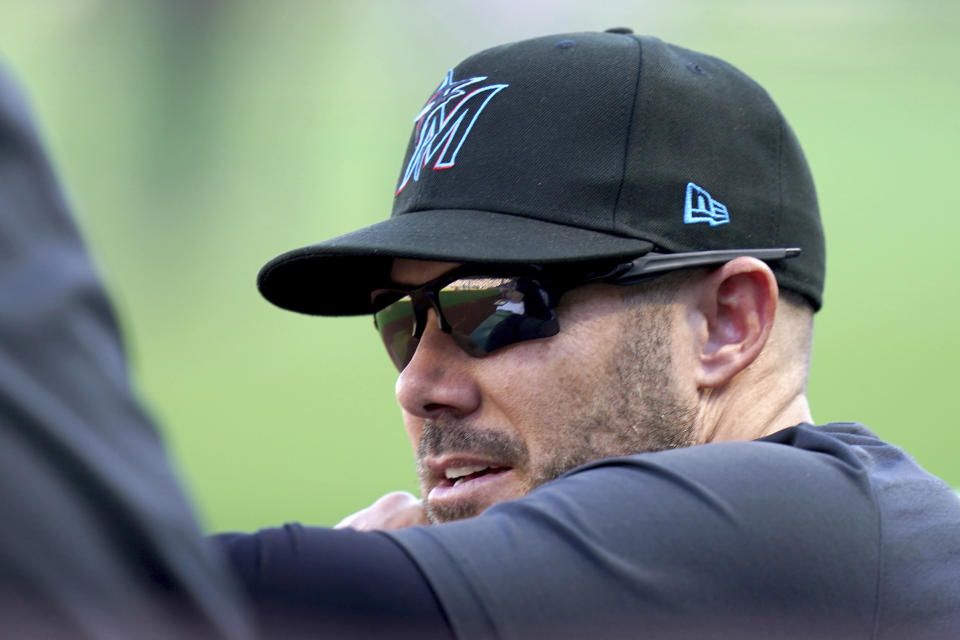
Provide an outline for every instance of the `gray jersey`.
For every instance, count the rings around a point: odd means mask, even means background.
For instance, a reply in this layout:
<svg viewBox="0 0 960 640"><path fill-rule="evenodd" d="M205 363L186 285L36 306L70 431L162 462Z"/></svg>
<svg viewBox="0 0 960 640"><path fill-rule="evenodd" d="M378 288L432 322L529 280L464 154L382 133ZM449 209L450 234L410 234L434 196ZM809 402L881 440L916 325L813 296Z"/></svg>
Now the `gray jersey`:
<svg viewBox="0 0 960 640"><path fill-rule="evenodd" d="M960 631L960 501L945 484L923 471L908 455L856 424L793 427L758 441L722 443L597 461L579 468L519 500L498 504L474 519L432 527L417 527L389 533L413 558L433 588L458 638L696 637L701 638L948 638Z"/></svg>

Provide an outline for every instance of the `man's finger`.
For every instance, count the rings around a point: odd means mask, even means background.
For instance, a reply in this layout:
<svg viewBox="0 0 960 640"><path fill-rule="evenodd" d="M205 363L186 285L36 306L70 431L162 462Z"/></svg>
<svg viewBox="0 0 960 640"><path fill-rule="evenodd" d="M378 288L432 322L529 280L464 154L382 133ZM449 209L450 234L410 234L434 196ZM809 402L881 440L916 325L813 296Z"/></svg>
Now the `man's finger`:
<svg viewBox="0 0 960 640"><path fill-rule="evenodd" d="M341 520L334 528L351 528L362 531L392 529L397 529L409 526L429 524L421 501L408 492L397 491L386 494L368 507Z"/></svg>

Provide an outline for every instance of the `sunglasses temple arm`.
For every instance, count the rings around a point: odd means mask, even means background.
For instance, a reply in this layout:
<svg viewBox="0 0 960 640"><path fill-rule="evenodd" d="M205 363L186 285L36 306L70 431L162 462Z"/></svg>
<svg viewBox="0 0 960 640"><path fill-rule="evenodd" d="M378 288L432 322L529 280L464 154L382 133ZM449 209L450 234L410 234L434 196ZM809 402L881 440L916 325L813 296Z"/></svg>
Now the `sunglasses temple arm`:
<svg viewBox="0 0 960 640"><path fill-rule="evenodd" d="M665 254L651 252L619 267L604 280L613 284L626 285L637 283L663 272L721 264L738 257L752 257L766 261L784 259L799 255L803 251L799 248L772 248L768 249L720 250Z"/></svg>

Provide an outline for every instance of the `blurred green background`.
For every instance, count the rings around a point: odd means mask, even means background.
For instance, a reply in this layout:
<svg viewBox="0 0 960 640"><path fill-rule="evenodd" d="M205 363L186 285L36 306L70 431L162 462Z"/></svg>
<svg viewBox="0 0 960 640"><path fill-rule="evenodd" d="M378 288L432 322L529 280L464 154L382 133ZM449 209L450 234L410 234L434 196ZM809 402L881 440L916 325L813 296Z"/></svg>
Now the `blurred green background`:
<svg viewBox="0 0 960 640"><path fill-rule="evenodd" d="M960 149L960 4L951 0L706 0L573 2L569 1L454 1L0 0L0 53L26 86L62 180L112 292L122 319L137 384L165 433L173 458L209 530L252 529L290 520L328 525L392 489L416 490L412 461L392 395L395 374L367 318L317 319L274 310L257 295L253 280L262 263L283 251L375 222L388 214L412 119L447 70L466 55L495 44L543 34L624 26L728 59L757 79L779 102L804 144L817 181L828 240L828 278L825 309L819 314L811 393L816 421L859 420L906 449L954 486L960 486L960 432L952 414L960 344L956 319L960 311L957 174Z"/></svg>

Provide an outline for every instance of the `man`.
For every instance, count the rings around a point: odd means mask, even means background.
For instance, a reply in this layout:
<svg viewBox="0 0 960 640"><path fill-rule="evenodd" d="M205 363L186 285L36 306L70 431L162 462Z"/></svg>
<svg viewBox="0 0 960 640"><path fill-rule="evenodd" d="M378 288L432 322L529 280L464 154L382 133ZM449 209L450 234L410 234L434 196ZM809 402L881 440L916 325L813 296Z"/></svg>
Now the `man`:
<svg viewBox="0 0 960 640"><path fill-rule="evenodd" d="M17 86L0 68L0 515L0 616L4 638L251 638L246 609L222 562L204 546L194 516L169 465L152 421L131 390L115 315L65 203Z"/></svg>
<svg viewBox="0 0 960 640"><path fill-rule="evenodd" d="M408 437L417 452L422 501L395 493L344 521L341 531L298 527L220 538L269 626L286 622L328 624L342 631L410 632L460 637L948 637L960 627L960 504L951 491L901 452L856 423L814 427L805 393L814 313L822 304L824 244L813 184L798 141L766 93L742 73L720 60L619 29L533 39L480 52L450 71L416 117L390 220L274 258L259 274L260 292L279 307L315 315L371 314L399 373L396 391Z"/></svg>

